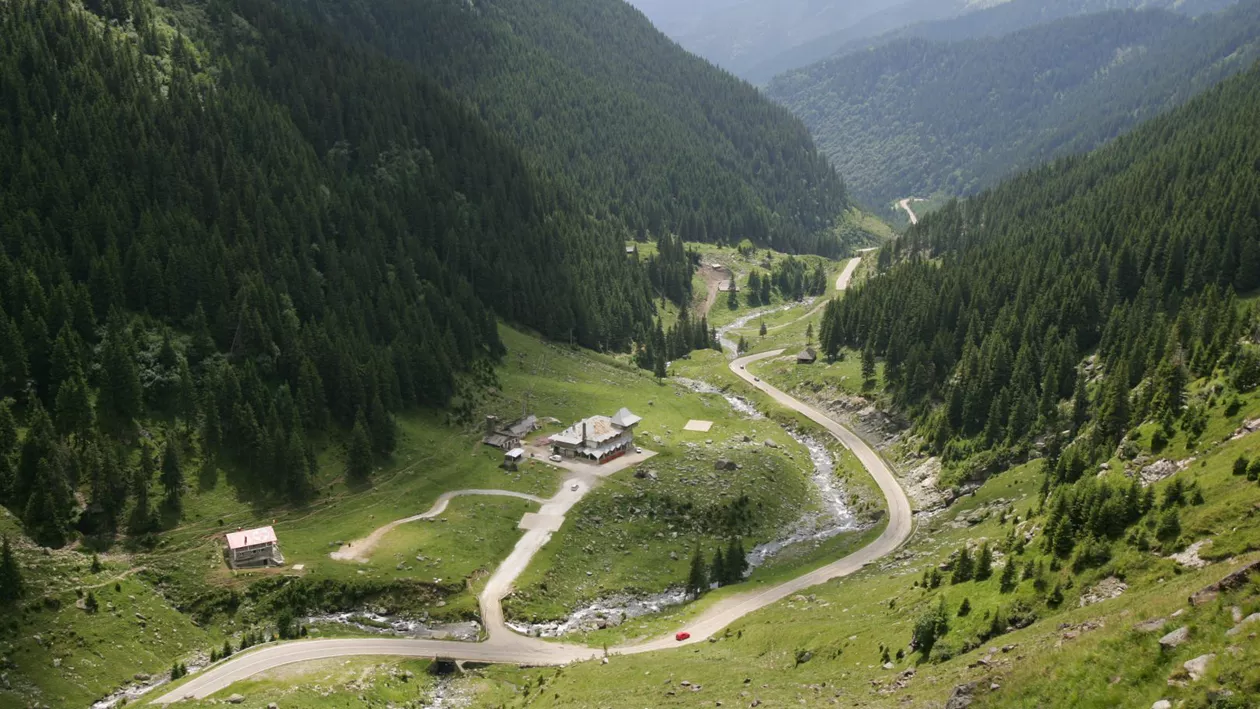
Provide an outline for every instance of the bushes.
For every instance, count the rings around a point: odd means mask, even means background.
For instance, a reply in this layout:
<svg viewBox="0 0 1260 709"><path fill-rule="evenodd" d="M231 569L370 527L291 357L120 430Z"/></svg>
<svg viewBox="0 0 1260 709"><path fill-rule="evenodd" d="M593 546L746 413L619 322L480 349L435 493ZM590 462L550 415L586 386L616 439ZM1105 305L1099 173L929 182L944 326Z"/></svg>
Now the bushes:
<svg viewBox="0 0 1260 709"><path fill-rule="evenodd" d="M936 642L948 632L948 615L943 597L941 597L936 609L920 618L916 623L912 635L911 644L914 649L922 653L923 657L929 657Z"/></svg>

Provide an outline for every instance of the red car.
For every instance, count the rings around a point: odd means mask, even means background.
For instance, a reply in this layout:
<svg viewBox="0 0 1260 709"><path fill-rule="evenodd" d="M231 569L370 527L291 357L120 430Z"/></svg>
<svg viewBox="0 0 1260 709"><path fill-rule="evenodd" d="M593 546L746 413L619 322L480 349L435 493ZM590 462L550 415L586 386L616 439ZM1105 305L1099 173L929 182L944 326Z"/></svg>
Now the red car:
<svg viewBox="0 0 1260 709"><path fill-rule="evenodd" d="M690 638L690 633L686 632L678 632L675 637L676 641L684 641Z"/></svg>

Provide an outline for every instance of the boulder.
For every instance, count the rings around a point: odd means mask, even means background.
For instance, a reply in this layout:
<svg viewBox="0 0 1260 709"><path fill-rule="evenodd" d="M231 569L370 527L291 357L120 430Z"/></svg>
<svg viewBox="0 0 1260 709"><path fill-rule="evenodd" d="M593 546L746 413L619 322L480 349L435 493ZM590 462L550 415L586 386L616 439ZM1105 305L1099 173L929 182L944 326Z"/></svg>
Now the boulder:
<svg viewBox="0 0 1260 709"><path fill-rule="evenodd" d="M778 448L779 446L777 443L770 439L766 439L763 443L764 446L768 448Z"/></svg>
<svg viewBox="0 0 1260 709"><path fill-rule="evenodd" d="M1168 700L1163 700L1163 699L1156 702L1152 705L1151 709L1172 709L1172 703Z"/></svg>
<svg viewBox="0 0 1260 709"><path fill-rule="evenodd" d="M1254 613L1240 620L1233 628L1229 629L1226 633L1227 636L1232 637L1242 633L1246 627L1255 623L1260 622L1260 613Z"/></svg>
<svg viewBox="0 0 1260 709"><path fill-rule="evenodd" d="M1165 649L1170 649L1178 647L1188 641L1189 637L1189 630L1187 626L1183 626L1161 637L1158 643Z"/></svg>
<svg viewBox="0 0 1260 709"><path fill-rule="evenodd" d="M738 464L733 461L725 459L718 459L714 465L715 470L722 471L734 471L739 468Z"/></svg>
<svg viewBox="0 0 1260 709"><path fill-rule="evenodd" d="M956 685L948 698L944 709L967 709L974 701L974 696L977 685L978 684L974 682Z"/></svg>
<svg viewBox="0 0 1260 709"><path fill-rule="evenodd" d="M1204 677L1208 666L1216 656L1215 654L1205 654L1185 662L1183 666L1189 674L1192 681L1198 681Z"/></svg>
<svg viewBox="0 0 1260 709"><path fill-rule="evenodd" d="M1168 621L1164 618L1157 618L1145 621L1134 626L1134 630L1144 633L1151 633L1161 630Z"/></svg>
<svg viewBox="0 0 1260 709"><path fill-rule="evenodd" d="M226 699L225 701L230 704L240 704L245 701L245 697L238 693L237 694L233 694Z"/></svg>

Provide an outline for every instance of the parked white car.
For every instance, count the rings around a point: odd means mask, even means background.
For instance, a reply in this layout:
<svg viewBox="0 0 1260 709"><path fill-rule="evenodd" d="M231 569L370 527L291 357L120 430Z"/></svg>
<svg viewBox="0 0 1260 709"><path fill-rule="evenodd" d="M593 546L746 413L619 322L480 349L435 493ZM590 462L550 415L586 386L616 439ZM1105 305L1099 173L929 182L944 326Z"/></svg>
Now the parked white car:
<svg viewBox="0 0 1260 709"><path fill-rule="evenodd" d="M562 457L558 454L554 454L549 457L550 462L557 462L557 463L562 461Z"/></svg>

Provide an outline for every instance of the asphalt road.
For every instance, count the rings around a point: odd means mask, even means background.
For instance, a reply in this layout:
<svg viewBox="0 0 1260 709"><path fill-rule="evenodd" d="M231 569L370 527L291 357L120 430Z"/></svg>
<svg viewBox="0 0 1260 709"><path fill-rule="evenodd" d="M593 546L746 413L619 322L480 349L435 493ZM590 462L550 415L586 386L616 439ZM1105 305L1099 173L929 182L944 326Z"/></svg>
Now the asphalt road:
<svg viewBox="0 0 1260 709"><path fill-rule="evenodd" d="M539 665L560 665L597 658L604 651L590 647L550 642L514 634L503 623L501 600L535 554L550 538L554 526L544 523L564 515L588 490L592 480L566 480L559 493L545 503L538 513L544 524L531 526L487 584L479 600L489 638L477 643L442 640L385 638L367 639L305 640L272 644L241 654L200 673L181 686L153 701L165 705L189 697L200 699L220 691L234 683L273 668L294 663L342 656L371 655L441 658L482 662ZM609 654L634 654L667 649L705 641L737 619L812 586L851 574L896 550L912 532L912 514L908 498L881 457L858 436L815 409L747 373L746 365L783 354L781 350L743 357L730 363L733 373L787 407L797 411L819 424L856 455L886 497L889 520L885 531L874 542L830 564L773 587L732 595L714 604L682 629L692 634L688 641L676 642L672 634L646 642L608 649Z"/></svg>

